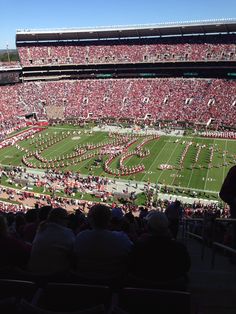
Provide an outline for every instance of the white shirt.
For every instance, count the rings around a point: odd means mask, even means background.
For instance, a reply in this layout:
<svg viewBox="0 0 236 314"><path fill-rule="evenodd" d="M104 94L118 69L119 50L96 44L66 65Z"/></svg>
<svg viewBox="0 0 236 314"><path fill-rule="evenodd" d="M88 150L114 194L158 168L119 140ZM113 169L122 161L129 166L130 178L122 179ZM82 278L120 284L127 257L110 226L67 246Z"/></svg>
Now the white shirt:
<svg viewBox="0 0 236 314"><path fill-rule="evenodd" d="M65 271L70 269L71 265L72 256L75 237L74 233L70 229L55 223L47 223L44 229L38 232L33 242L30 260L29 263L29 270L33 272L43 273L47 273Z"/></svg>
<svg viewBox="0 0 236 314"><path fill-rule="evenodd" d="M131 251L133 244L125 233L116 231L94 229L92 230L86 230L79 233L76 238L75 245L75 249L77 272L82 275L92 278L109 278L118 276L123 273L126 269L127 265L127 260L128 256Z"/></svg>

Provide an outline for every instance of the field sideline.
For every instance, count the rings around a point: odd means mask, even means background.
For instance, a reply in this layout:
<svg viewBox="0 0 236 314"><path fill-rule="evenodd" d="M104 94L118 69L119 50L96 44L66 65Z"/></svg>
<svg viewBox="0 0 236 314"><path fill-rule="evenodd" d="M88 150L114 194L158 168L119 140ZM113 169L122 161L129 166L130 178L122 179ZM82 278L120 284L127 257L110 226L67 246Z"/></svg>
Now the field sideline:
<svg viewBox="0 0 236 314"><path fill-rule="evenodd" d="M125 159L124 164L126 167L130 167L141 164L145 165L145 170L139 173L120 177L123 179L148 182L164 185L172 186L176 189L181 188L193 190L199 190L210 194L212 193L217 194L226 175L229 169L235 162L236 140L214 139L191 137L160 136L160 138L152 140L143 146L143 148L150 151L150 155L141 158L137 155ZM58 157L62 158L73 153L78 145L82 146L88 144L106 143L110 140L107 132L91 132L87 129L70 126L60 127L50 127L34 136L33 138L18 142L19 146L31 152L44 148L41 153L42 157L49 160L53 160ZM102 176L113 177L104 171L104 162L108 159L108 154L102 157L103 161L95 165L96 156L87 159L74 164L65 165L59 169L65 170L78 171L84 174L92 174ZM25 166L22 162L22 157L27 153L16 148L16 146L10 146L0 150L0 164L5 165ZM49 138L59 139L62 135L66 137L45 148L44 141ZM113 170L118 167L121 154L113 160L110 166ZM129 147L128 151L134 151L136 146L142 142L143 138L137 138L137 142ZM37 168L41 163L33 156L28 158ZM160 170L166 165L174 169L166 170ZM83 155L88 155L90 150ZM183 160L181 165L181 156Z"/></svg>

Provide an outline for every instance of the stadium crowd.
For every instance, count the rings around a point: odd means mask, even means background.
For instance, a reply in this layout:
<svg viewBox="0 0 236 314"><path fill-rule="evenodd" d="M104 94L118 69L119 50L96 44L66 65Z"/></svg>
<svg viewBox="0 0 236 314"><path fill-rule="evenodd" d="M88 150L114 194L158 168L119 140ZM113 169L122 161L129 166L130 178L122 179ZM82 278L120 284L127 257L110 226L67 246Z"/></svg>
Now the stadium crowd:
<svg viewBox="0 0 236 314"><path fill-rule="evenodd" d="M206 36L189 36L174 38L160 38L151 40L125 41L117 43L117 41L110 41L83 43L54 43L24 44L22 45L18 44L18 50L22 66L53 65L71 64L128 63L159 62L214 61L232 61L236 59L235 48L235 34L220 36L216 35Z"/></svg>
<svg viewBox="0 0 236 314"><path fill-rule="evenodd" d="M190 267L190 259L186 247L177 240L180 225L184 217L219 217L223 213L216 205L214 211L210 205L204 206L196 202L191 208L178 201L158 200L157 210L142 206L138 208L132 205L120 205L116 202L111 205L88 202L85 207L79 203L73 212L69 212L62 208L51 204L40 205L19 211L11 210L12 205L7 209L0 202L0 247L5 253L0 262L1 267L11 266L18 267L25 271L45 275L55 273L67 275L71 272L77 276L89 282L96 282L113 284L125 280L127 274L147 280L154 281L172 280L186 275ZM228 224L221 223L217 227L219 240L230 245L230 241L232 241L230 228ZM198 222L190 225L192 230L201 233L202 225Z"/></svg>
<svg viewBox="0 0 236 314"><path fill-rule="evenodd" d="M144 119L148 117L154 120L165 120L195 122L207 123L211 118L218 126L225 125L231 127L235 126L236 113L234 109L236 103L235 98L236 85L234 81L219 79L185 79L164 78L160 79L117 79L95 80L80 80L41 82L25 82L20 84L1 86L0 101L1 114L0 112L1 133L25 122L21 118L28 113L37 112L38 119L45 119L51 108L57 108L62 113L64 118L76 118L80 117L89 118L100 118L102 117ZM56 118L55 112L53 117Z"/></svg>
<svg viewBox="0 0 236 314"><path fill-rule="evenodd" d="M158 282L160 287L177 288L185 290L191 265L191 261L187 246L181 240L180 231L184 231L184 221L189 220L188 230L200 236L204 234L206 243L212 244L212 231L214 227L215 240L231 248L235 247L235 229L230 221L219 221L215 218L230 218L235 207L235 193L233 189L228 203L228 190L234 186L231 181L225 188L227 205L215 202L209 203L198 201L200 193L192 196L197 200L192 204L173 200L149 198L150 182L143 186L148 200L144 206L135 205L135 192L128 193L128 188L122 192L126 197L119 199L115 192L109 192L110 179L93 175L83 176L79 173L63 172L57 169L51 169L39 174L31 173L20 167L0 168L0 184L7 182L8 187L0 185L0 249L2 253L0 261L0 279L6 276L37 281L42 277L55 279L59 281L108 285L115 289L128 285L153 287ZM131 119L135 122L141 119L148 125L149 120L160 121L159 127L169 121L174 129L178 122L197 124L194 131L202 131L202 126L209 126L212 121L216 128L199 134L206 137L236 139L236 132L225 130L224 126L235 128L236 114L236 81L223 79L173 78L98 79L37 81L27 82L22 75L22 83L0 85L0 149L12 144L15 148L27 151L16 143L33 135L35 130L26 131L9 139L8 134L21 129L27 125L26 116L34 113L34 118L42 120L97 119L107 118L113 120ZM46 66L76 65L81 66L105 64L175 63L236 61L235 34L222 35L218 34L131 40L124 39L99 41L17 43L21 63L0 63L0 69L39 66ZM142 142L134 152L127 152L120 160L121 173L117 173L109 167L112 157L105 162L105 170L115 175L133 174L144 169L144 165L126 167L124 161L135 153L142 157L148 155L150 151L141 149ZM84 194L92 194L101 199L96 202L83 200ZM180 168L192 143L188 142L180 158ZM203 145L198 145L195 162L197 163ZM35 157L40 161L47 162L47 158L43 158L37 150ZM78 147L76 152L67 157L72 159L76 153L80 154L85 147ZM212 162L214 151L213 146L210 150L210 163ZM31 153L25 163L30 166ZM168 169L169 164L162 164L163 169ZM87 150L94 149L94 145L88 146ZM42 141L35 146L42 148ZM162 192L160 188L156 186L156 190ZM39 193L32 192L38 188ZM57 164L57 168L65 164ZM103 149L110 149L109 145Z"/></svg>

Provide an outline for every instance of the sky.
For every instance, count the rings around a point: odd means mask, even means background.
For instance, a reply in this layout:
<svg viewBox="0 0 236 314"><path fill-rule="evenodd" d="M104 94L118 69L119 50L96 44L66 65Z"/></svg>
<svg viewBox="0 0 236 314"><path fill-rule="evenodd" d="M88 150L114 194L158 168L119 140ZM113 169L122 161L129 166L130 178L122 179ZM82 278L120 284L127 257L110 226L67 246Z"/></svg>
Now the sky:
<svg viewBox="0 0 236 314"><path fill-rule="evenodd" d="M155 24L155 23L187 21L232 18L236 18L236 0L144 0L62 0L0 0L0 49L15 48L15 35L17 29L73 28L103 26L120 25Z"/></svg>

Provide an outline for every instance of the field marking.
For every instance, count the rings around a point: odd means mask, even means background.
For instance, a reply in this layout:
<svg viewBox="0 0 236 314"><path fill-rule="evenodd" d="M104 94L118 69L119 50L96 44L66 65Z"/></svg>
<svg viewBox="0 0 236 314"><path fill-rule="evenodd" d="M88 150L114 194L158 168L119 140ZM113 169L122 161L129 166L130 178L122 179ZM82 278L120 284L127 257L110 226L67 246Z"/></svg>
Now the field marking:
<svg viewBox="0 0 236 314"><path fill-rule="evenodd" d="M60 152L63 147L67 146L69 142L67 141L66 140L68 138L66 138L61 141L56 143L57 145L62 144L56 149L51 150L52 147L48 147L46 150L50 149L49 150L51 151L47 152L50 154L45 153L47 154L43 154L44 157L48 159L49 158L51 158L56 157L56 153L55 155L54 153L58 151ZM65 143L63 144L60 142L64 141L65 140ZM61 154L57 154L60 156L61 156ZM65 152L64 153L65 155ZM53 156L52 154L53 153Z"/></svg>
<svg viewBox="0 0 236 314"><path fill-rule="evenodd" d="M192 169L191 172L187 186L188 189L190 184L190 183L192 179L193 173L195 169Z"/></svg>
<svg viewBox="0 0 236 314"><path fill-rule="evenodd" d="M204 186L204 191L206 189L207 181L208 181L208 177L210 169L209 167L207 170L207 172ZM215 144L215 138L213 142L213 148ZM208 164L209 164L209 163L208 162Z"/></svg>
<svg viewBox="0 0 236 314"><path fill-rule="evenodd" d="M213 138L207 137L197 137L197 136L193 138L198 139L210 140L219 141L235 141L236 143L236 139L219 138L215 138L211 137ZM187 136L185 137L183 138L192 138Z"/></svg>
<svg viewBox="0 0 236 314"><path fill-rule="evenodd" d="M87 159L81 162L81 167L80 165L79 167L80 162L79 164L78 162L78 166L79 166L78 169L82 169L81 168L86 166L89 162L91 162L92 159L90 157L87 161ZM99 137L98 135L97 139L102 136L103 136L103 134L99 134ZM103 168L102 166L102 171L104 171ZM95 156L92 158L96 158L96 156Z"/></svg>
<svg viewBox="0 0 236 314"><path fill-rule="evenodd" d="M193 173L195 169L193 168L191 171L191 173L187 187L188 189L193 175ZM203 139L201 143L205 142L203 141ZM195 142L195 144L196 144L196 143ZM199 142L199 144L200 144L200 143ZM199 154L199 156L200 156L200 155Z"/></svg>
<svg viewBox="0 0 236 314"><path fill-rule="evenodd" d="M163 150L164 148L167 144L167 141L157 155L153 162L150 166L147 171L149 171L149 170L152 166ZM142 179L143 181L144 179L145 178L147 174L145 174Z"/></svg>
<svg viewBox="0 0 236 314"><path fill-rule="evenodd" d="M155 183L163 177L171 184L173 184L173 176L169 177L169 173L164 170L161 171L156 169L158 160L158 159L165 160L170 156L173 146L170 145L179 137L171 135L162 135L159 145L155 141L151 144L150 149L153 153L153 157L150 158L150 163L148 160L145 165L147 168L146 172L140 173L139 179L143 181L148 177L150 177L152 183ZM214 191L204 190L207 192L218 194L217 186L221 183L221 176L224 178L225 173L229 167L225 165L222 170L211 169L208 172L206 181L197 182L196 186L201 186L203 189L190 188L192 180L194 183L195 169L190 169L186 171L186 168L182 170L175 169L170 172L177 178L178 175L183 174L185 178L180 180L181 184L181 188L185 189L184 180L187 184L187 189L203 191L204 185L206 186L215 187ZM230 154L235 155L236 141L232 139L219 139L200 137L191 137L189 136L184 139L193 139L196 145L196 141L204 142L208 145L213 142L215 143L215 147L220 147L220 150L228 148ZM9 147L4 150L11 159L9 161L9 165L15 165L20 164L22 167L22 154L13 147ZM61 155L64 153L63 148L68 148L67 152L70 153L74 146L71 139L72 133L69 138L71 147L64 142L59 144L59 147L54 150L54 147L48 148L51 159L52 158L61 151ZM86 141L97 143L103 134L105 140L105 132L100 132L95 132L89 139L88 134L82 134L82 139L81 143L86 143ZM75 171L83 169L83 173L89 173L90 170L84 169L93 159L88 159L76 165L65 166L63 169L71 169ZM112 178L114 177L104 173L103 167L98 170L93 170L98 176L104 175ZM224 157L219 153L219 160L225 162L229 159L229 155ZM28 147L30 139L28 140L18 143L24 147ZM177 153L175 152L179 149L177 145L169 160L175 157ZM4 163L6 156L4 153L0 153L0 160ZM217 185L210 181L210 177L218 178ZM143 162L143 159L136 159L135 163L139 164ZM51 135L55 129L55 128L48 130L49 134ZM124 178L124 182L130 179L128 176ZM206 168L203 173L206 177L207 170ZM204 164L209 159L203 158ZM66 132L70 129L60 128ZM217 157L214 163L218 163L218 157ZM218 175L219 171L222 171L222 175ZM169 149L166 152L166 143ZM154 174L149 174L151 169ZM166 137L171 138L166 141ZM190 179L186 179L188 175ZM210 175L214 173L214 176ZM27 144L24 143L27 141ZM166 184L164 185L171 186ZM87 132L89 132L88 128ZM154 166L155 162L156 166Z"/></svg>
<svg viewBox="0 0 236 314"><path fill-rule="evenodd" d="M223 166L223 170L222 177L222 184L223 184L225 177L225 168L227 167ZM225 144L224 151L228 150L227 149L227 145L228 143L226 139ZM223 165L224 165L226 158L226 154L224 154L223 163Z"/></svg>
<svg viewBox="0 0 236 314"><path fill-rule="evenodd" d="M168 164L170 160L171 159L173 154L174 154L176 150L179 145L179 143L173 143L176 144L175 148L172 152L169 158L166 163ZM157 178L156 182L158 182L158 181L161 177L165 171L166 170L162 170L162 171L158 177ZM166 144L162 147L164 148ZM156 160L155 158L154 162Z"/></svg>
<svg viewBox="0 0 236 314"><path fill-rule="evenodd" d="M179 172L183 171L181 169L177 169L174 175L174 178L172 180L171 185L175 186L174 184L175 178L176 180L176 175L180 173ZM193 137L187 137L190 139L193 141Z"/></svg>

